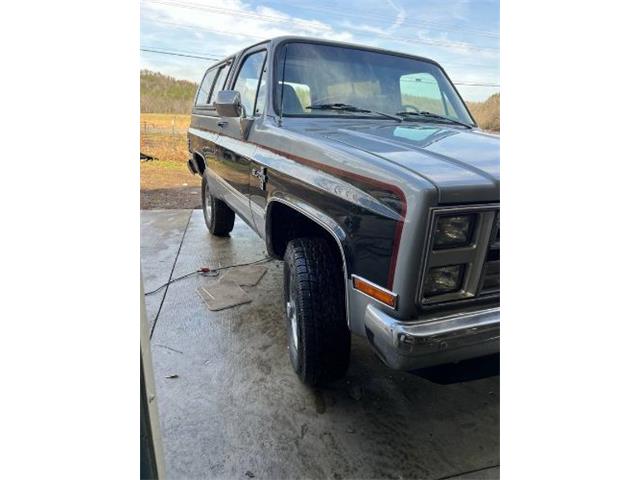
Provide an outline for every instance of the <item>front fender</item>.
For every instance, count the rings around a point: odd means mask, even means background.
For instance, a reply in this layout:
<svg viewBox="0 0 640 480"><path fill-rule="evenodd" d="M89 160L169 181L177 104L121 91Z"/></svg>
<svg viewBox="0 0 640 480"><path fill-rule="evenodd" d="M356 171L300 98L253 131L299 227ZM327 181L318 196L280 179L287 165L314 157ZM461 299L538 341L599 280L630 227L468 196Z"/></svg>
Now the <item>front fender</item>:
<svg viewBox="0 0 640 480"><path fill-rule="evenodd" d="M343 268L347 277L349 274L349 263L347 260L345 245L347 240L347 236L343 228L332 218L322 211L303 200L286 193L279 192L270 198L267 206L266 213L265 235L267 247L270 254L273 254L272 235L272 224L271 217L274 204L279 203L287 206L307 217L323 228L333 237L337 244L341 253L343 264Z"/></svg>

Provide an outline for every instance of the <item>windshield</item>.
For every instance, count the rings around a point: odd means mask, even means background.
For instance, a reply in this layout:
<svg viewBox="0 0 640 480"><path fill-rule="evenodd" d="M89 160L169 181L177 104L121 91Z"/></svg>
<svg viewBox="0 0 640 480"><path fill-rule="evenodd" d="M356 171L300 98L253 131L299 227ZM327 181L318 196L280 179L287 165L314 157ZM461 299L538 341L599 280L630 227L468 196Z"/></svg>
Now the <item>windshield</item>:
<svg viewBox="0 0 640 480"><path fill-rule="evenodd" d="M331 104L344 104L363 109L391 114L402 112L428 112L469 124L474 123L460 98L441 69L433 63L389 54L337 46L306 43L288 43L280 50L277 63L275 89L275 109L279 114L281 104L283 116L358 116L358 112L340 111L331 108L321 109L308 107ZM404 118L420 118L418 115Z"/></svg>

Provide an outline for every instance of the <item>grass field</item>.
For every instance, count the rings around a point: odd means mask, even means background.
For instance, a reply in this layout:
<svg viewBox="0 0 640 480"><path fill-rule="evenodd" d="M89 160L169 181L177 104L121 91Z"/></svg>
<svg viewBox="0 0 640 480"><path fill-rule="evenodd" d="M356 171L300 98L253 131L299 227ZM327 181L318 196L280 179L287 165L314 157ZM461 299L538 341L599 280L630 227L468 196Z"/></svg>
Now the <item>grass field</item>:
<svg viewBox="0 0 640 480"><path fill-rule="evenodd" d="M168 114L156 114L142 113L140 120L140 152L155 158L155 160L140 162L140 176L141 180L140 189L140 209L200 208L200 177L191 175L186 164L188 158L187 137L187 131L190 120L190 115Z"/></svg>

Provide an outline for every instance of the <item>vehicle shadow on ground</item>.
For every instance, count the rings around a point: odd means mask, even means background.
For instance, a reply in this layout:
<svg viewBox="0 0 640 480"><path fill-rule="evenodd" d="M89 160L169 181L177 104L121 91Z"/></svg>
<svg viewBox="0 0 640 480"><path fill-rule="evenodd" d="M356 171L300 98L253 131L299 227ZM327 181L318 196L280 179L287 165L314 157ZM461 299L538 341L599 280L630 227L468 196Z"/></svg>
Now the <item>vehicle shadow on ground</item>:
<svg viewBox="0 0 640 480"><path fill-rule="evenodd" d="M304 387L302 395L313 412L302 415L299 421L305 424L305 431L317 433L322 442L320 451L324 458L332 459L332 470L344 475L365 478L438 478L499 464L499 378L491 378L499 375L499 354L454 364L405 372L390 370L359 339L353 342L354 350L350 367L345 378L319 388ZM300 442L299 450L306 452Z"/></svg>
<svg viewBox="0 0 640 480"><path fill-rule="evenodd" d="M447 385L497 376L500 374L500 354L496 354L487 356L463 361L456 363L414 370L409 373L411 373L435 383L442 385Z"/></svg>

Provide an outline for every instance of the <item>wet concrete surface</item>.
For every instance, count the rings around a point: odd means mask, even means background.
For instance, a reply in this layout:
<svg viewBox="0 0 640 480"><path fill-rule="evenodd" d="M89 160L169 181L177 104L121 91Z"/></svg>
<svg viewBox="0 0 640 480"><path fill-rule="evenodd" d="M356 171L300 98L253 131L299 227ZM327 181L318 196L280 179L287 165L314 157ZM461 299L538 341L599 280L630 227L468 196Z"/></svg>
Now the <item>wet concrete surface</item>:
<svg viewBox="0 0 640 480"><path fill-rule="evenodd" d="M141 267L146 291L154 290L169 280L187 225L192 214L192 210L147 210L141 212ZM166 288L162 288L157 294L146 296L147 319L151 324L156 317Z"/></svg>
<svg viewBox="0 0 640 480"><path fill-rule="evenodd" d="M210 312L195 291L215 279L192 275L146 298L150 321L159 313L151 342L167 475L170 479L221 478L332 478L475 478L499 478L499 375L454 384L444 369L410 373L393 371L382 365L362 338L353 339L351 364L346 378L328 387L315 390L303 386L290 368L282 309L282 262L270 261L266 274L256 287L243 287L254 301L220 312ZM267 255L263 241L239 218L229 238L214 238L207 232L201 211L141 211L141 256L146 292L166 281L173 268L173 278L205 266L216 267L252 261Z"/></svg>

